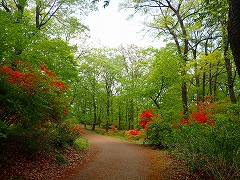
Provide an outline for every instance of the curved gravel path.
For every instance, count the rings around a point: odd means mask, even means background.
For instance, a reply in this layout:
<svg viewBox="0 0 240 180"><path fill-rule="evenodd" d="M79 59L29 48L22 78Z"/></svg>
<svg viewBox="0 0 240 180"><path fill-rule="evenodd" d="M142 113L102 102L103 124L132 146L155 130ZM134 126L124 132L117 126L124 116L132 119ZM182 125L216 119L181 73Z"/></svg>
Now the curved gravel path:
<svg viewBox="0 0 240 180"><path fill-rule="evenodd" d="M83 137L88 139L91 145L91 148L95 148L94 149L95 154L91 161L81 166L75 174L68 177L67 180L151 180L149 179L155 180L176 179L169 176L169 169L166 167L169 166L168 155L166 151L156 151L147 147L137 144L114 138L108 137L94 133L89 131L85 131Z"/></svg>

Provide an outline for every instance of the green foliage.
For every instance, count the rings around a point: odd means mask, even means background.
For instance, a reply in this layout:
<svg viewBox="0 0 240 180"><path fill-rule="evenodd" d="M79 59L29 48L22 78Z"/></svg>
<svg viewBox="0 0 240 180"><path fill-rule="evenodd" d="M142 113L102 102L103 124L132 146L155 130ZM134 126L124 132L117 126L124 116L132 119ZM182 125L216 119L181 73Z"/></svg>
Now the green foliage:
<svg viewBox="0 0 240 180"><path fill-rule="evenodd" d="M18 152L20 152L30 159L35 159L41 154L46 154L52 151L52 145L54 141L54 137L50 129L44 129L46 130L40 129L34 129L36 128L30 129L26 129L22 127L14 127L8 134L8 139L7 139L1 142L5 144L0 144L1 145L13 146L12 147L13 149L16 148L18 149Z"/></svg>
<svg viewBox="0 0 240 180"><path fill-rule="evenodd" d="M65 148L67 146L73 146L76 139L79 139L77 138L81 137L81 133L83 133L79 125L73 124L62 123L61 125L57 125L55 129L55 142L56 142L55 146L58 148Z"/></svg>
<svg viewBox="0 0 240 180"><path fill-rule="evenodd" d="M55 159L56 159L55 162L57 165L61 165L69 163L68 162L68 160L66 159L67 158L62 155L60 154L56 156Z"/></svg>
<svg viewBox="0 0 240 180"><path fill-rule="evenodd" d="M7 138L7 134L8 134L11 128L5 123L1 121L0 122L0 140L3 139Z"/></svg>
<svg viewBox="0 0 240 180"><path fill-rule="evenodd" d="M10 62L20 54L31 42L32 38L32 34L36 33L36 29L35 29L34 25L31 24L29 19L25 18L21 19L22 20L17 23L16 24L16 19L10 13L0 10L0 20L1 18L0 25L1 26L0 33L1 35L0 40L1 44L0 45L1 50L0 55L0 63L5 62Z"/></svg>
<svg viewBox="0 0 240 180"><path fill-rule="evenodd" d="M31 158L35 158L40 154L47 153L56 149L61 149L67 146L73 146L73 142L79 137L81 136L82 131L79 125L63 123L68 113L68 102L66 101L67 97L66 91L68 88L53 72L48 70L46 65L42 64L41 65L38 70L35 70L29 62L15 59L12 69L6 63L0 65L0 72L1 76L0 83L1 87L0 92L0 138L1 140L0 147L9 146L18 147L20 152Z"/></svg>
<svg viewBox="0 0 240 180"><path fill-rule="evenodd" d="M47 3L40 0L32 4L25 0L9 1L3 1L0 8L0 43L0 126L0 150L6 147L11 147L10 151L18 151L26 155L30 158L35 158L40 153L45 153L52 151L56 148L61 148L70 145L80 136L82 132L79 126L75 125L64 127L62 125L68 113L69 100L72 93L69 89L68 85L76 83L78 73L76 72L77 64L74 59L73 53L76 49L67 42L62 39L65 36L66 41L72 38L77 38L89 28L80 23L79 17L74 16L76 11L86 14L95 7L89 1L78 1L72 0L51 2ZM0 152L0 154L1 160L6 158ZM56 14L59 20L54 20ZM42 8L35 7L35 5Z"/></svg>
<svg viewBox="0 0 240 180"><path fill-rule="evenodd" d="M172 129L170 124L166 122L162 121L154 121L149 124L149 128L147 134L148 132L148 138L146 139L146 143L152 146L155 146L161 148L167 148L167 140L171 139L171 135Z"/></svg>
<svg viewBox="0 0 240 180"><path fill-rule="evenodd" d="M34 71L31 64L26 61L16 60L14 62L14 68L10 68L9 66L5 65L1 65L0 68L1 79L0 80L1 89L0 100L0 109L1 115L0 120L5 123L9 125L14 125L18 127L31 128L41 126L45 122L49 121L57 123L61 123L67 114L66 109L67 104L66 99L66 95L64 92L68 89L60 79L56 78L55 74L47 69L45 65L41 66L41 70Z"/></svg>
<svg viewBox="0 0 240 180"><path fill-rule="evenodd" d="M68 83L68 81L76 81L77 73L77 64L74 59L74 54L73 56L72 51L75 49L67 43L67 42L60 39L45 39L45 38L40 40L36 40L32 45L24 49L24 50L20 56L21 59L26 59L31 63L35 65L39 66L39 63L43 63L47 65L48 69L56 73L57 77L60 77L63 81Z"/></svg>
<svg viewBox="0 0 240 180"><path fill-rule="evenodd" d="M216 179L235 179L239 178L238 174L240 166L240 157L239 153L240 141L240 135L239 137L240 127L239 122L235 119L219 119L215 126L209 126L198 124L194 124L190 126L186 125L181 126L180 130L177 129L172 132L172 138L168 140L168 145L173 153L180 158L184 159L187 164L191 167L193 172L196 170L201 170L201 172L205 172L209 177L213 177Z"/></svg>
<svg viewBox="0 0 240 180"><path fill-rule="evenodd" d="M74 148L80 151L88 149L90 145L88 140L84 138L78 138L74 141L73 146Z"/></svg>

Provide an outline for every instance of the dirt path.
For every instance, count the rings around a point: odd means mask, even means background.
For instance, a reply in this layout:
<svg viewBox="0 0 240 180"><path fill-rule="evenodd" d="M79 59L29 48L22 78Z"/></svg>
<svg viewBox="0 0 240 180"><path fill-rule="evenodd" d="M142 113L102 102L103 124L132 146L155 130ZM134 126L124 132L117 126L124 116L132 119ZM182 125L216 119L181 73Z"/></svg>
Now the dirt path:
<svg viewBox="0 0 240 180"><path fill-rule="evenodd" d="M180 174L173 174L168 167L170 162L167 160L168 156L167 152L163 151L156 151L146 147L133 143L117 139L96 134L90 131L86 131L83 136L88 139L91 145L91 148L95 149L95 154L91 161L85 164L73 175L67 178L67 180L132 180L146 180L153 179L159 180L168 179L182 179ZM177 175L177 178L173 177Z"/></svg>

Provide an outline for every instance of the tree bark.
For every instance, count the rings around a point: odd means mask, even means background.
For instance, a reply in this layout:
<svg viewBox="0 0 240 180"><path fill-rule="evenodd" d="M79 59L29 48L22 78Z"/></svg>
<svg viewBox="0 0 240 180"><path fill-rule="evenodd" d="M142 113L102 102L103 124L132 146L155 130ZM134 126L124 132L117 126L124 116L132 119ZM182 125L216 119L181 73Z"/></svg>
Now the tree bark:
<svg viewBox="0 0 240 180"><path fill-rule="evenodd" d="M234 90L234 79L232 73L232 66L231 61L229 57L229 44L228 37L227 37L224 35L223 36L223 45L224 57L225 65L227 73L227 83L230 99L232 103L236 103L237 101ZM223 28L223 32L224 32L225 32L224 27ZM222 33L224 34L225 34L225 33Z"/></svg>
<svg viewBox="0 0 240 180"><path fill-rule="evenodd" d="M121 127L122 119L121 110L121 106L119 106L118 109L118 129L121 130L122 130L122 125Z"/></svg>
<svg viewBox="0 0 240 180"><path fill-rule="evenodd" d="M96 131L95 130L97 119L97 111L96 113L97 109L97 108L95 100L95 96L91 97L93 98L93 104L94 118L92 127L92 131Z"/></svg>
<svg viewBox="0 0 240 180"><path fill-rule="evenodd" d="M238 74L240 77L240 32L240 1L238 0L228 0L229 6L229 17L228 32L230 45L234 59L235 64L237 69Z"/></svg>

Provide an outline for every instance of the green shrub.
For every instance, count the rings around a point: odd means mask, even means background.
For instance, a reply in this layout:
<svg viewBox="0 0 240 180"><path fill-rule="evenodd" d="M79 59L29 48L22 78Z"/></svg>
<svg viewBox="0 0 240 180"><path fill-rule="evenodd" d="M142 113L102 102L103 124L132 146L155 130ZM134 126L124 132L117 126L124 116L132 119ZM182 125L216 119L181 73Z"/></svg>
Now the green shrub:
<svg viewBox="0 0 240 180"><path fill-rule="evenodd" d="M80 125L72 124L62 123L62 124L57 126L55 129L55 138L56 143L55 144L57 148L63 148L69 145L72 146L73 146L74 142L77 138L81 137L81 133L83 133L83 131L80 127Z"/></svg>
<svg viewBox="0 0 240 180"><path fill-rule="evenodd" d="M20 151L25 154L27 154L27 157L30 158L36 158L39 154L43 154L47 153L52 150L51 149L52 143L54 142L54 138L53 135L50 130L46 129L47 130L36 129L32 129L31 131L28 129L23 129L19 128L15 133L16 133L13 137L12 135L13 141L14 142L19 142L20 147Z"/></svg>
<svg viewBox="0 0 240 180"><path fill-rule="evenodd" d="M125 130L120 130L117 132L117 136L124 137L125 135Z"/></svg>
<svg viewBox="0 0 240 180"><path fill-rule="evenodd" d="M74 148L80 151L87 149L88 149L90 144L89 143L87 139L83 138L77 138L74 142L73 144Z"/></svg>
<svg viewBox="0 0 240 180"><path fill-rule="evenodd" d="M165 148L167 147L166 140L170 138L171 137L171 133L172 129L170 124L162 121L156 121L149 123L148 134L148 139L147 137L146 141L149 145L154 146L161 148Z"/></svg>
<svg viewBox="0 0 240 180"><path fill-rule="evenodd" d="M55 162L57 165L61 165L69 163L68 162L68 160L62 155L60 154L55 157Z"/></svg>
<svg viewBox="0 0 240 180"><path fill-rule="evenodd" d="M5 123L1 121L0 122L0 139L6 139L7 137L7 135L9 131L11 128Z"/></svg>
<svg viewBox="0 0 240 180"><path fill-rule="evenodd" d="M232 180L240 178L239 176L240 158L240 125L238 120L226 119L224 120L218 120L214 126L210 126L199 124L192 124L191 126L185 125L180 126L180 129L173 130L172 135L173 138L168 140L168 145L172 153L181 158L190 166L193 172L199 170L210 177L214 179L225 179Z"/></svg>
<svg viewBox="0 0 240 180"><path fill-rule="evenodd" d="M95 133L103 135L106 135L106 130L104 129L95 129Z"/></svg>

